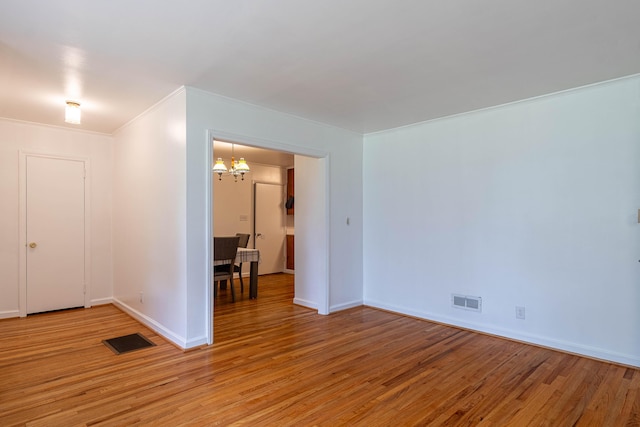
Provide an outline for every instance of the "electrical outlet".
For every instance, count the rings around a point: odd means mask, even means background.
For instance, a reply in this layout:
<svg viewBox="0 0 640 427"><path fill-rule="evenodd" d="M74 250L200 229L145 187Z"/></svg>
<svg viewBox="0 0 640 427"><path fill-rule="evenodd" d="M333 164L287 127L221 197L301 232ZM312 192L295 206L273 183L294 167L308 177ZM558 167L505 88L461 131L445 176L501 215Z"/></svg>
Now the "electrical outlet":
<svg viewBox="0 0 640 427"><path fill-rule="evenodd" d="M525 307L516 306L516 319L525 319Z"/></svg>

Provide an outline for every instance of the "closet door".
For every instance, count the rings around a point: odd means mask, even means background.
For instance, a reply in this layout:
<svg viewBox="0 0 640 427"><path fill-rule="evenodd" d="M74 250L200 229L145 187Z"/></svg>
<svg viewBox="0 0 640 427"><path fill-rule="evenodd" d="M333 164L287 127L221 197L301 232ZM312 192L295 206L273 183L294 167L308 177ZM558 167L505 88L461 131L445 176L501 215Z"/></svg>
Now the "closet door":
<svg viewBox="0 0 640 427"><path fill-rule="evenodd" d="M26 156L26 163L26 255L26 309L28 314L67 308L85 306L85 165L83 161L39 156Z"/></svg>

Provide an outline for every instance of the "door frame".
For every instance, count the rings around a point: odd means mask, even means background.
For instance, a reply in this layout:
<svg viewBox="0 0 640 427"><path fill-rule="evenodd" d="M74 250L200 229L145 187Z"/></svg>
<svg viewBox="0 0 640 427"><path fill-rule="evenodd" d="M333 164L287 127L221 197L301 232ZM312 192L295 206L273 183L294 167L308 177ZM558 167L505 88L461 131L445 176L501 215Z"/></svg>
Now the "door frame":
<svg viewBox="0 0 640 427"><path fill-rule="evenodd" d="M19 317L27 317L27 249L26 222L27 170L26 163L28 157L38 157L83 162L85 171L84 195L84 308L91 308L91 236L90 232L91 228L90 220L91 216L91 183L90 162L90 158L20 150L19 153L19 194Z"/></svg>
<svg viewBox="0 0 640 427"><path fill-rule="evenodd" d="M286 152L296 155L305 156L318 159L325 159L323 171L326 190L324 196L325 219L324 230L326 245L323 262L325 273L322 292L323 301L318 301L318 314L329 315L330 287L330 198L330 156L328 152L302 146L294 145L213 129L207 129L205 150L208 167L207 180L204 184L205 193L206 225L207 240L206 259L207 264L205 290L205 320L206 340L208 345L213 344L213 290L212 286L213 252L213 188L212 181L214 174L212 170L213 154L213 143L214 139L233 142L238 144Z"/></svg>

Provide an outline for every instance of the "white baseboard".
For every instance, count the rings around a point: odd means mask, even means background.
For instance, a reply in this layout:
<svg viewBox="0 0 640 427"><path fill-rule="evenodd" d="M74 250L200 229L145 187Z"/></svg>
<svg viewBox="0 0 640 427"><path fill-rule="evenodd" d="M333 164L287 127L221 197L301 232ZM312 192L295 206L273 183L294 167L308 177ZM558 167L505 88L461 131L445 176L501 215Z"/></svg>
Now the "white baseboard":
<svg viewBox="0 0 640 427"><path fill-rule="evenodd" d="M114 303L114 299L111 297L109 297L105 298L91 299L91 305L93 306L110 304Z"/></svg>
<svg viewBox="0 0 640 427"><path fill-rule="evenodd" d="M186 342L186 347L183 347L183 349L188 349L200 346L207 345L207 340L206 336L202 336L200 337L192 338Z"/></svg>
<svg viewBox="0 0 640 427"><path fill-rule="evenodd" d="M194 341L199 342L200 338L187 342L184 337L180 336L144 314L134 309L116 298L113 298L113 304L138 321L173 343L177 346L183 349L187 349L194 345Z"/></svg>
<svg viewBox="0 0 640 427"><path fill-rule="evenodd" d="M330 312L335 312L344 310L355 307L361 306L363 305L363 301L359 300L358 301L354 301L346 303L335 305L330 307Z"/></svg>
<svg viewBox="0 0 640 427"><path fill-rule="evenodd" d="M9 310L5 311L0 311L0 319L12 318L19 317L19 310Z"/></svg>
<svg viewBox="0 0 640 427"><path fill-rule="evenodd" d="M8 310L6 311L0 311L0 319L20 317L19 310ZM89 308L92 306L100 305L104 305L113 303L113 298L109 297L110 298L103 298L91 300L91 305L84 308Z"/></svg>
<svg viewBox="0 0 640 427"><path fill-rule="evenodd" d="M610 362L618 363L631 366L640 367L640 358L633 355L624 354L604 349L587 346L582 344L554 339L550 338L492 326L466 322L457 319L426 312L418 311L396 306L390 305L378 301L366 300L363 303L368 306L415 317L444 324L493 335L539 346Z"/></svg>
<svg viewBox="0 0 640 427"><path fill-rule="evenodd" d="M316 310L318 310L318 308L317 304L313 303L313 302L298 298L294 298L293 302L294 304L302 306Z"/></svg>

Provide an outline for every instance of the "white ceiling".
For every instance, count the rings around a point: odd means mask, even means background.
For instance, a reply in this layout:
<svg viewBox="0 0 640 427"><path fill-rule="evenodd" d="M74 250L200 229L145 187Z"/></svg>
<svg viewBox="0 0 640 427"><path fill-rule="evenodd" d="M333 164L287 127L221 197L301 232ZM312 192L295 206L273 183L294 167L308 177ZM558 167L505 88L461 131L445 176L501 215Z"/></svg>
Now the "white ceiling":
<svg viewBox="0 0 640 427"><path fill-rule="evenodd" d="M361 133L367 133L522 99L640 72L640 1L636 0L187 0L0 0L0 117L72 127L63 123L63 106L66 99L79 100L83 108L83 129L109 134L179 87L186 85Z"/></svg>

